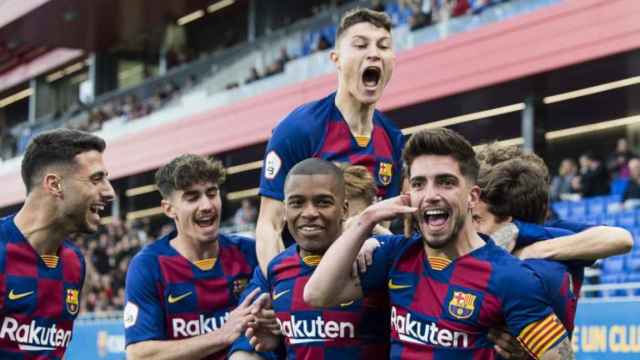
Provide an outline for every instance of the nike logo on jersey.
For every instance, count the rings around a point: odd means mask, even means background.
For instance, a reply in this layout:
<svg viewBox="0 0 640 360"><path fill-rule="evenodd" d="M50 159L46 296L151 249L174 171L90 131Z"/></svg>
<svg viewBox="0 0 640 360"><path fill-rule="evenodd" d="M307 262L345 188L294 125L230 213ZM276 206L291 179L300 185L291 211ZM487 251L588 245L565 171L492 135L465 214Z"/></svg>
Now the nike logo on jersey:
<svg viewBox="0 0 640 360"><path fill-rule="evenodd" d="M408 285L394 284L392 279L390 279L388 283L388 288L391 290L395 290L407 288L411 287L413 285Z"/></svg>
<svg viewBox="0 0 640 360"><path fill-rule="evenodd" d="M31 291L23 293L16 294L13 289L11 289L8 297L10 301L11 300L18 300L26 297L34 293L34 291Z"/></svg>
<svg viewBox="0 0 640 360"><path fill-rule="evenodd" d="M290 291L290 289L286 289L288 290L285 290L279 293L275 293L273 296L273 301L275 301L282 296Z"/></svg>
<svg viewBox="0 0 640 360"><path fill-rule="evenodd" d="M168 298L169 305L180 301L192 294L192 292L191 291L176 297L172 297L174 296L170 294Z"/></svg>

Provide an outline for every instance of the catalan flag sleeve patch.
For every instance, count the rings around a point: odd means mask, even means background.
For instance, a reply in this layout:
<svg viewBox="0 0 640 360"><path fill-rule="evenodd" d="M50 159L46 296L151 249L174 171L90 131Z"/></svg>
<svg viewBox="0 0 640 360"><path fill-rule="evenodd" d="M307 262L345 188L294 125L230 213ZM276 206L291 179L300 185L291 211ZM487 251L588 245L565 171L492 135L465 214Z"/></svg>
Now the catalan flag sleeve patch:
<svg viewBox="0 0 640 360"><path fill-rule="evenodd" d="M528 325L523 329L518 337L518 340L534 359L540 359L543 354L549 349L553 347L567 337L568 335L563 325L556 315L552 313L544 319L532 323Z"/></svg>

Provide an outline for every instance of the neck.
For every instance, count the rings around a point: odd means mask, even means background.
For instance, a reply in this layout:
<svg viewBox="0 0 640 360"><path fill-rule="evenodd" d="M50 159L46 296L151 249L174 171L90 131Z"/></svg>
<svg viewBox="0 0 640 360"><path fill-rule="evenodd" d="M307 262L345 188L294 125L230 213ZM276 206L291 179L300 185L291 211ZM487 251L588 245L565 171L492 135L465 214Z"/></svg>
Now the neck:
<svg viewBox="0 0 640 360"><path fill-rule="evenodd" d="M215 241L204 243L199 242L196 240L178 234L176 237L170 240L171 246L181 255L191 262L210 258L217 257L219 253L219 243L217 239Z"/></svg>
<svg viewBox="0 0 640 360"><path fill-rule="evenodd" d="M26 239L39 255L56 255L59 248L69 233L65 228L64 224L60 223L55 206L55 205L45 199L36 198L32 195L27 197L24 205L16 215L14 221L17 227Z"/></svg>
<svg viewBox="0 0 640 360"><path fill-rule="evenodd" d="M485 245L484 241L477 233L470 222L471 221L466 221L465 225L458 235L457 238L452 240L447 244L441 248L431 248L424 240L424 249L428 257L439 257L446 258L450 260L454 260L467 254Z"/></svg>
<svg viewBox="0 0 640 360"><path fill-rule="evenodd" d="M370 136L373 128L373 115L375 108L375 104L365 104L361 103L356 99L347 91L339 88L336 95L335 102L336 107L338 108L353 134L358 135Z"/></svg>
<svg viewBox="0 0 640 360"><path fill-rule="evenodd" d="M308 251L300 247L299 248L299 256L302 258L304 258L308 256L323 256L324 254L324 252L320 253L321 252L314 252Z"/></svg>

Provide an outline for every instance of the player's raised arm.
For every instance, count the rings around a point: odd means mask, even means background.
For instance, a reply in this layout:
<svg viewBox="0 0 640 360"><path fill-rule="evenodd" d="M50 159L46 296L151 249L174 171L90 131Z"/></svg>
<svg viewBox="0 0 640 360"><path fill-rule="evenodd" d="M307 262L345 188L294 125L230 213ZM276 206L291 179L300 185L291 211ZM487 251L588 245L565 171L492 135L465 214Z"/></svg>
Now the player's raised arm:
<svg viewBox="0 0 640 360"><path fill-rule="evenodd" d="M551 241L543 241L537 242L525 247L518 252L519 258L538 258L549 259L559 261L582 260L595 260L629 252L633 246L633 239L631 234L625 229L617 227L603 226L596 226L575 234L555 238ZM520 226L526 231L533 225L525 224L525 226ZM521 236L527 236L521 230Z"/></svg>
<svg viewBox="0 0 640 360"><path fill-rule="evenodd" d="M409 195L401 195L400 196L382 201L367 208L357 219L332 245L326 252L316 270L305 287L304 292L304 301L313 306L322 307L334 306L344 302L362 298L363 292L358 279L351 276L351 268L364 241L369 238L372 230L378 222L392 219L399 215L416 212L416 209L409 206Z"/></svg>

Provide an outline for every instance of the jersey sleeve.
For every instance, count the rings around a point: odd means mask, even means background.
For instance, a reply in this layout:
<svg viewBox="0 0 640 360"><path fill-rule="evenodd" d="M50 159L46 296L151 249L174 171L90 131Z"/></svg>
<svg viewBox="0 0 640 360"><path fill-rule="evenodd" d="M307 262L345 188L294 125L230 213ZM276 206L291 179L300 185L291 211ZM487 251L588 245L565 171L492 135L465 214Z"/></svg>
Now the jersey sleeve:
<svg viewBox="0 0 640 360"><path fill-rule="evenodd" d="M365 295L369 292L377 291L387 288L388 275L392 265L400 250L407 240L404 236L394 235L389 236L380 236L375 238L381 245L373 252L372 264L368 267L366 272L360 274L361 286Z"/></svg>
<svg viewBox="0 0 640 360"><path fill-rule="evenodd" d="M125 287L125 299L124 318L125 338L126 346L138 342L150 340L162 340L166 339L166 331L164 321L164 314L156 287L156 281L154 278L154 271L150 270L151 261L140 256L135 256L128 268Z"/></svg>
<svg viewBox="0 0 640 360"><path fill-rule="evenodd" d="M553 311L545 295L543 284L537 275L520 265L519 267L511 269L501 283L506 284L502 300L504 313L507 326L511 334L515 335L520 343L534 359L539 359L547 350L552 348L563 340L568 337L567 331Z"/></svg>
<svg viewBox="0 0 640 360"><path fill-rule="evenodd" d="M262 358L268 360L277 359L276 355L271 352L256 352L251 345L248 338L242 334L239 338L234 341L230 349L229 349L227 358L229 358L234 352L241 351L259 355ZM256 288L260 289L260 293L270 293L268 282L258 267L257 266L250 281L241 296L240 303Z"/></svg>
<svg viewBox="0 0 640 360"><path fill-rule="evenodd" d="M264 163L261 173L259 195L282 201L284 197L283 189L286 176L291 168L299 162L309 157L313 154L313 149L312 140L308 130L303 126L305 121L298 121L304 112L300 110L296 110L276 126L269 141L265 152Z"/></svg>

